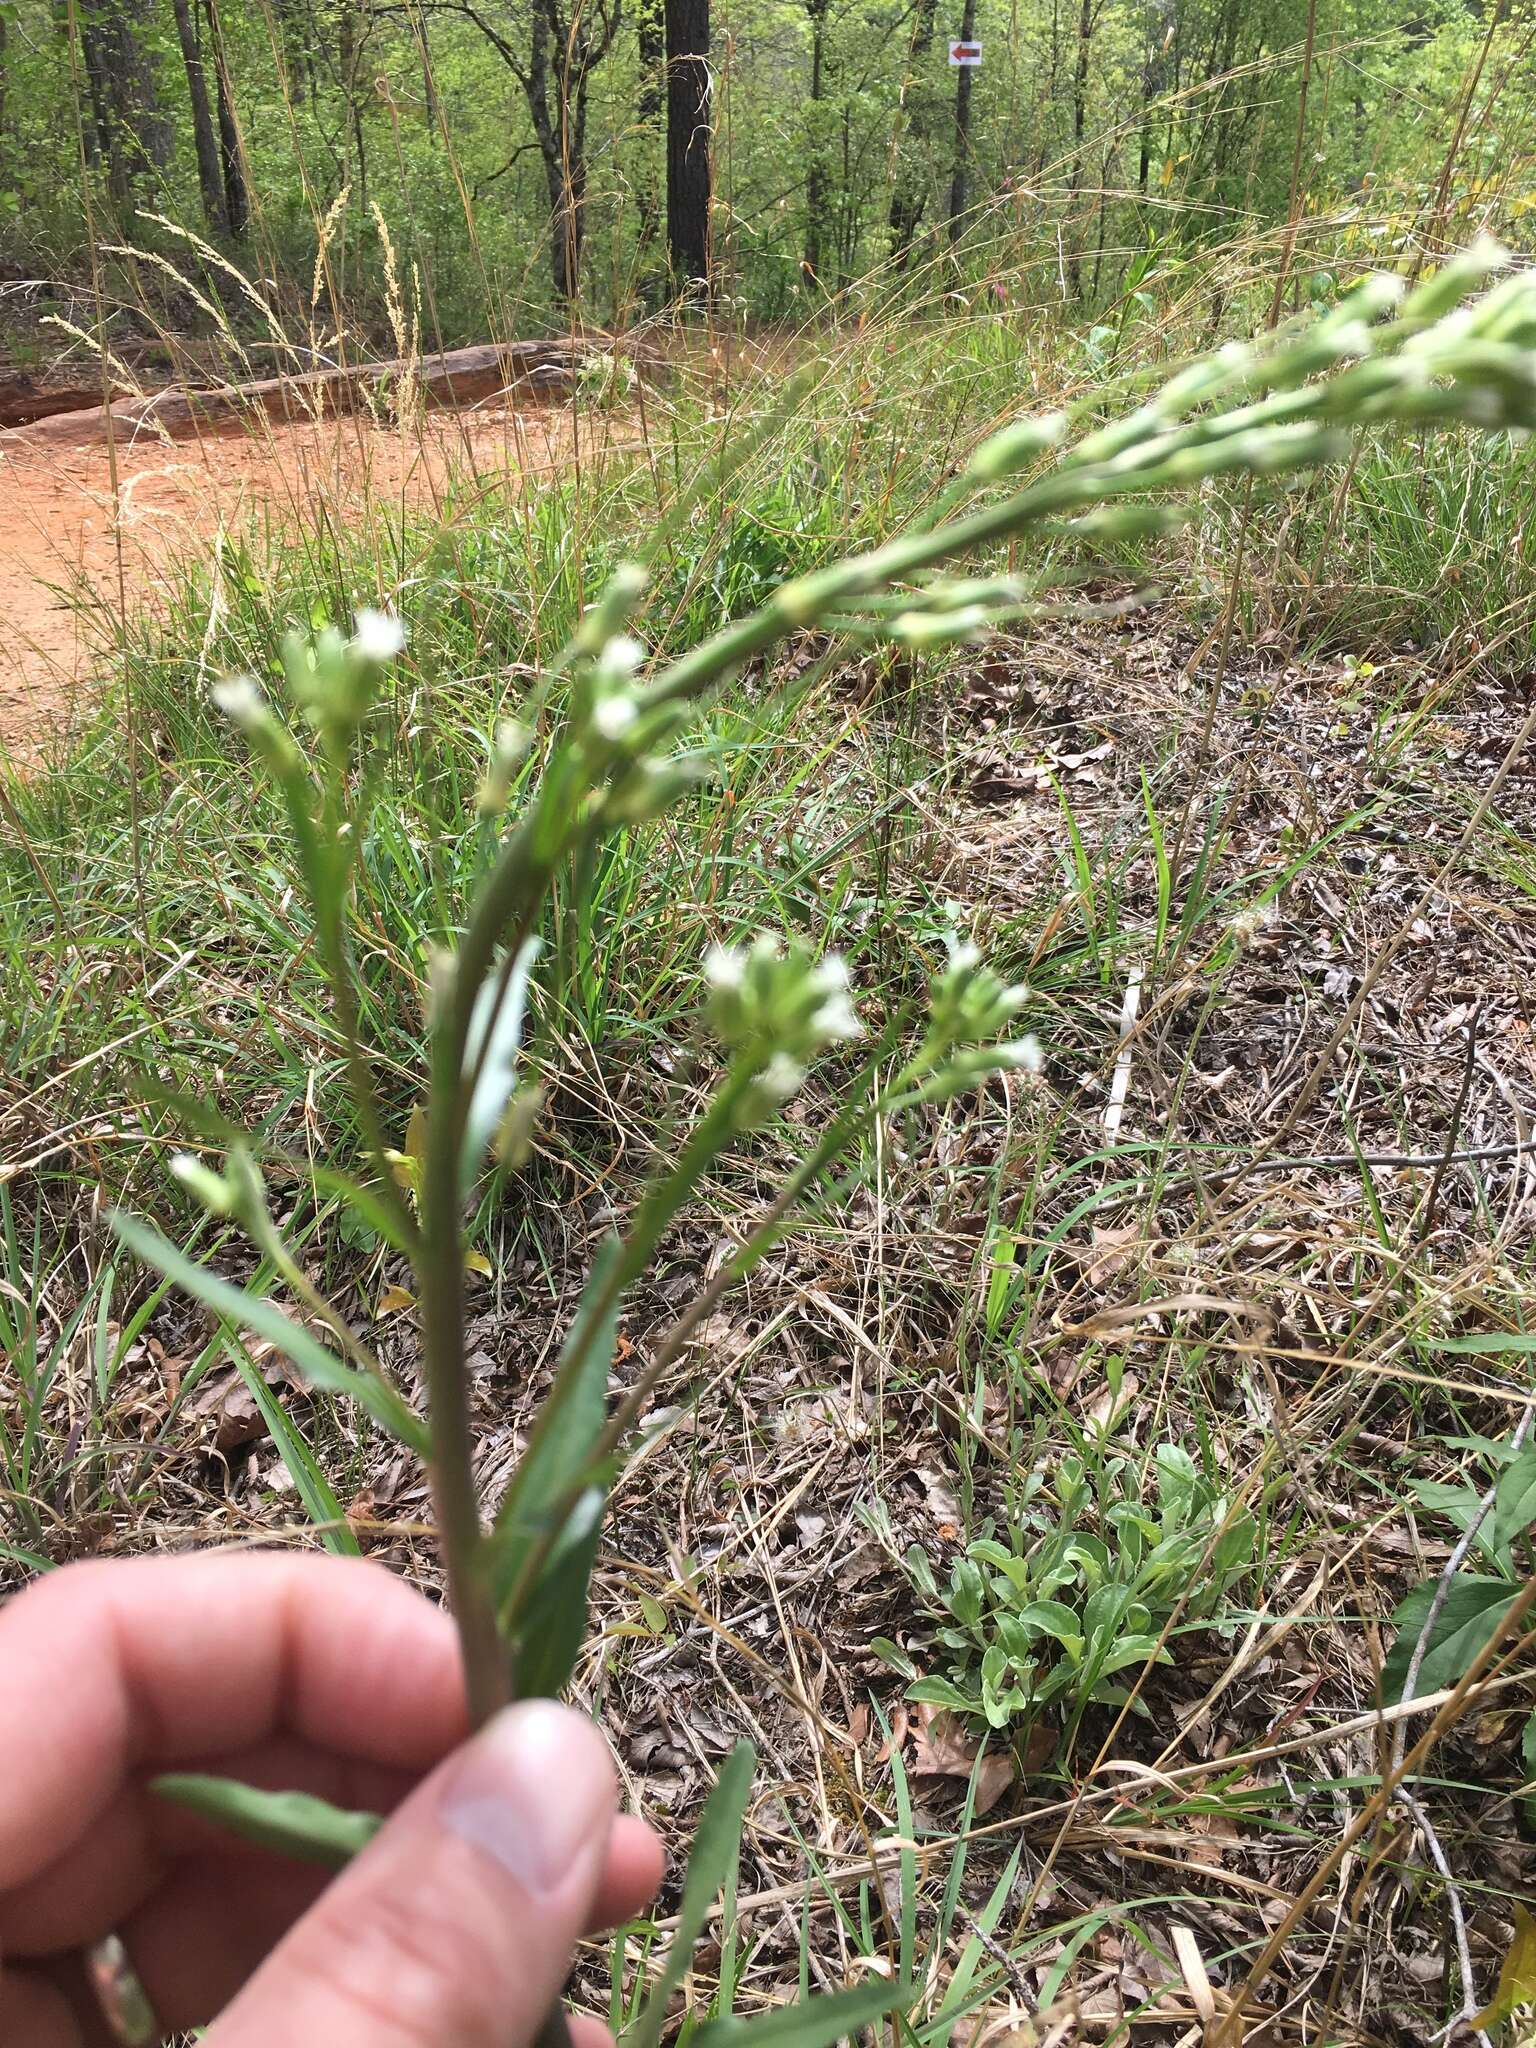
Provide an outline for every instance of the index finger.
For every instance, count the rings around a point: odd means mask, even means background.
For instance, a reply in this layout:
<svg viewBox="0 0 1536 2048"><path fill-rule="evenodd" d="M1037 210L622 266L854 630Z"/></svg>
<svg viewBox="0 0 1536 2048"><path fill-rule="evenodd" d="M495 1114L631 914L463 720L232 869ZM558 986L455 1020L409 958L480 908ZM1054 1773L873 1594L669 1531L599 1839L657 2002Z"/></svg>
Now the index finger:
<svg viewBox="0 0 1536 2048"><path fill-rule="evenodd" d="M0 1807L0 1889L17 1884L76 1839L136 1767L204 1759L283 1730L341 1754L423 1771L463 1738L466 1726L461 1667L452 1624L420 1595L379 1566L319 1554L221 1553L73 1565L36 1583L0 1613L0 1757L5 1758L6 1796Z"/></svg>

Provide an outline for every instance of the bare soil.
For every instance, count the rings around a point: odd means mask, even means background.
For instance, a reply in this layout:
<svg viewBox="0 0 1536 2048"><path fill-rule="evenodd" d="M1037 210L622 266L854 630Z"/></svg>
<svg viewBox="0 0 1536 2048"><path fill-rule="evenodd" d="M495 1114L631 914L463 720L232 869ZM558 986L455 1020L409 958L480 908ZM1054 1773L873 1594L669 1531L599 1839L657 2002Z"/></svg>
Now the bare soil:
<svg viewBox="0 0 1536 2048"><path fill-rule="evenodd" d="M405 430L364 415L300 425L276 424L176 443L144 438L110 450L21 447L0 454L0 747L25 771L62 749L89 714L126 611L160 602L185 564L209 556L221 532L289 529L306 517L348 518L380 504L441 505L448 483L470 477L550 473L571 460L577 449L576 417L565 405L537 404L430 416ZM579 427L582 447L623 435L624 425L605 417Z"/></svg>

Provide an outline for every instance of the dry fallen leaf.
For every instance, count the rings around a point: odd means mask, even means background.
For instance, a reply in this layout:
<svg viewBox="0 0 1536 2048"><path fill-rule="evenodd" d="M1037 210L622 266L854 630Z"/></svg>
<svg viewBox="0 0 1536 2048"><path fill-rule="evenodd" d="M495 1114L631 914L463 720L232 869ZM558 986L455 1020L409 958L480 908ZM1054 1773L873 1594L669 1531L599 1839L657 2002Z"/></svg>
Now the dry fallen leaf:
<svg viewBox="0 0 1536 2048"><path fill-rule="evenodd" d="M970 1741L957 1717L925 1703L917 1709L917 1725L912 1734L912 1767L915 1775L947 1777L970 1781L981 1744ZM974 1812L978 1818L993 1808L1017 1778L1013 1758L1006 1747L992 1747L982 1760L977 1778Z"/></svg>
<svg viewBox="0 0 1536 2048"><path fill-rule="evenodd" d="M268 1432L254 1395L232 1367L206 1380L188 1406L188 1413L195 1418L213 1422L213 1450L226 1456L266 1436Z"/></svg>
<svg viewBox="0 0 1536 2048"><path fill-rule="evenodd" d="M1126 1226L1094 1226L1091 1235L1091 1251L1084 1268L1084 1280L1089 1287L1103 1287L1131 1264L1142 1237L1142 1225L1134 1223Z"/></svg>

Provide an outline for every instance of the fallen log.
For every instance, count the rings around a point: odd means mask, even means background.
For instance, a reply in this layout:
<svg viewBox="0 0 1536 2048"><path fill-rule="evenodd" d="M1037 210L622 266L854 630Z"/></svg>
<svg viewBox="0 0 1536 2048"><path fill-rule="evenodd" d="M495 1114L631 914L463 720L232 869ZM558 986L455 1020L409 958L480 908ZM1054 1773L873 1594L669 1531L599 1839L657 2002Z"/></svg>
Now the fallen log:
<svg viewBox="0 0 1536 2048"><path fill-rule="evenodd" d="M172 387L150 396L56 413L0 432L0 443L31 447L84 446L108 440L185 439L200 433L238 429L259 420L301 424L353 412L373 397L383 401L413 380L417 391L433 406L465 408L503 397L559 396L571 390L579 365L600 352L596 345L583 341L549 340L478 345L414 360L401 359L204 388Z"/></svg>
<svg viewBox="0 0 1536 2048"><path fill-rule="evenodd" d="M23 426L59 413L83 410L102 405L100 387L39 387L33 378L23 372L0 379L0 429Z"/></svg>

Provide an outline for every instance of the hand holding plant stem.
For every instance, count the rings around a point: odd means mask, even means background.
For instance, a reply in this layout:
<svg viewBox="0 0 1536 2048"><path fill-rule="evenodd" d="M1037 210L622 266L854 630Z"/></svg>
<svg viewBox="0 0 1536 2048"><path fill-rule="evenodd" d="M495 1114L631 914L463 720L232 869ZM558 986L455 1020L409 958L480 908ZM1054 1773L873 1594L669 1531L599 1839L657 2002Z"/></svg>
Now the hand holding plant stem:
<svg viewBox="0 0 1536 2048"><path fill-rule="evenodd" d="M481 796L486 817L519 800L455 948L431 963L430 1068L417 1215L395 1182L359 1021L347 932L353 865L372 801L369 744L374 698L400 637L393 621L369 614L350 642L333 630L285 644L289 693L319 741L315 764L249 681L224 686L219 699L281 788L346 1051L346 1071L373 1183L358 1191L415 1270L429 1411L427 1436L363 1345L275 1243L253 1161L236 1153L226 1176L182 1169L209 1208L242 1221L350 1364L291 1325L290 1356L366 1401L374 1418L425 1448L474 1725L519 1694L559 1691L578 1656L603 1504L627 1435L701 1315L697 1302L661 1340L641 1381L611 1419L605 1398L620 1306L719 1153L773 1118L820 1054L860 1029L841 966L767 939L710 954L707 1018L725 1053L715 1092L629 1224L596 1258L533 1436L493 1527L484 1527L475 1491L464 1341L464 1209L497 1134L510 1141L528 1104L515 1085L524 1014L549 892L562 872L582 873L605 838L652 822L714 769L710 755L679 746L697 707L787 634L811 626L922 649L970 640L1035 608L1039 578L984 573L946 580L940 564L1028 533L1089 544L1188 517L1191 494L1220 476L1298 473L1344 452L1348 429L1384 421L1526 430L1536 425L1536 283L1516 274L1470 305L1465 296L1504 259L1481 247L1405 297L1397 279L1373 278L1299 333L1227 348L1181 369L1131 411L1068 444L1069 416L1024 419L986 440L928 524L784 584L767 604L646 677L644 649L629 629L646 588L643 569L621 565L517 723L501 728ZM875 1118L952 1094L1035 1057L1029 1044L999 1038L1019 1000L961 947L936 985L928 1026L892 1080L877 1088L873 1060L854 1081L843 1108L726 1268L727 1279L745 1274L856 1135ZM126 1224L128 1240L227 1313L240 1291L198 1270L141 1226ZM285 1320L264 1303L269 1330Z"/></svg>

